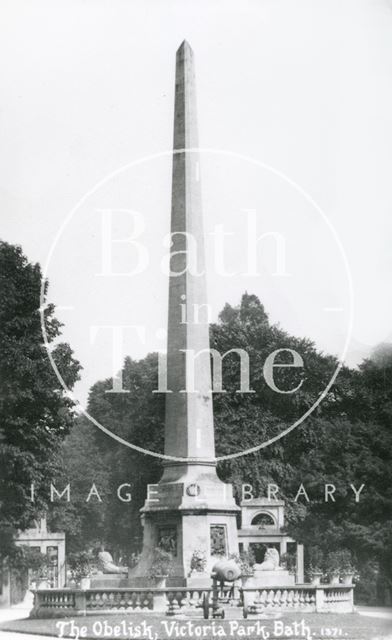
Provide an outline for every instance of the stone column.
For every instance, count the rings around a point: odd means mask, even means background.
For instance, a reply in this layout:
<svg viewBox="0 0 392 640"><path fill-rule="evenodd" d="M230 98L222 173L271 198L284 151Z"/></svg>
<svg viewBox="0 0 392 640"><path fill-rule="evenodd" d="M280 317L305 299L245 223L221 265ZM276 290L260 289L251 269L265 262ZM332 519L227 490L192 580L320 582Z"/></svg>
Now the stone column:
<svg viewBox="0 0 392 640"><path fill-rule="evenodd" d="M297 556L296 577L296 581L299 585L304 583L304 548L302 544L297 544Z"/></svg>

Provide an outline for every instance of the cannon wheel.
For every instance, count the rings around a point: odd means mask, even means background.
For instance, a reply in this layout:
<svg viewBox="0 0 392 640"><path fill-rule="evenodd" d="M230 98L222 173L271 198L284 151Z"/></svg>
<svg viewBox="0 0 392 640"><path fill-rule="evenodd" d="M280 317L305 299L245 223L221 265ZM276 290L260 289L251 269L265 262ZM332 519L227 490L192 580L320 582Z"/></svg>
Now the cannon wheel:
<svg viewBox="0 0 392 640"><path fill-rule="evenodd" d="M209 594L205 593L204 592L202 604L203 614L204 619L209 619L209 607L210 609L209 602Z"/></svg>

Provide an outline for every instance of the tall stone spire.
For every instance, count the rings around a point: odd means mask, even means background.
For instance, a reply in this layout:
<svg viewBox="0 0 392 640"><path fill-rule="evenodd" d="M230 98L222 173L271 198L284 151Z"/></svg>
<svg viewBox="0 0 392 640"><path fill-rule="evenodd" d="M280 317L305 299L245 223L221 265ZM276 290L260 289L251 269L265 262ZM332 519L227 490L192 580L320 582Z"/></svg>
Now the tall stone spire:
<svg viewBox="0 0 392 640"><path fill-rule="evenodd" d="M209 346L209 335L203 227L201 196L199 156L198 151L186 151L198 148L197 115L193 50L185 40L176 53L176 67L172 191L171 228L172 247L171 274L169 281L169 297L167 359L167 378L169 391L166 395L165 442L165 454L200 461L213 462L215 456ZM189 354L188 363L194 371L194 385L187 370L186 357L187 350Z"/></svg>
<svg viewBox="0 0 392 640"><path fill-rule="evenodd" d="M129 574L129 583L146 586L155 547L168 549L172 555L174 568L170 581L172 586L190 585L209 586L212 566L220 556L238 552L238 543L236 517L239 510L235 503L231 485L224 484L217 476L214 446L214 435L208 317L202 213L196 114L196 102L193 51L185 40L176 53L176 70L171 225L171 274L169 278L169 291L167 377L165 428L165 454L175 459L165 459L163 475L152 491L148 491L145 504L141 511L143 526L143 548L139 563ZM194 549L202 550L207 560L206 572L189 576ZM186 360L186 350L194 355L193 378Z"/></svg>

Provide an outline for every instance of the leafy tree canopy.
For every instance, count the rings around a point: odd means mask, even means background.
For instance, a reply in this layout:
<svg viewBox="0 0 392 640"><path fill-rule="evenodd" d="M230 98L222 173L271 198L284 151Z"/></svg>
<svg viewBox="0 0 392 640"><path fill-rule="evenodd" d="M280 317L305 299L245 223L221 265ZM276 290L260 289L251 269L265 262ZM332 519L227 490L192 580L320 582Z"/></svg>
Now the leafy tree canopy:
<svg viewBox="0 0 392 640"><path fill-rule="evenodd" d="M44 347L39 313L42 276L39 265L29 263L20 247L0 242L0 422L0 545L3 556L8 554L13 545L13 537L16 530L26 528L34 517L46 510L47 503L40 488L47 487L58 471L61 462L58 457L60 444L70 430L73 421L72 402L64 393L52 369ZM69 387L73 386L79 375L80 364L73 358L69 345L60 342L52 350L53 356ZM54 315L54 306L49 304L45 310L45 320L49 343L60 337L61 325ZM36 499L33 503L30 498L30 487L33 482L36 487ZM45 295L49 286L45 283Z"/></svg>

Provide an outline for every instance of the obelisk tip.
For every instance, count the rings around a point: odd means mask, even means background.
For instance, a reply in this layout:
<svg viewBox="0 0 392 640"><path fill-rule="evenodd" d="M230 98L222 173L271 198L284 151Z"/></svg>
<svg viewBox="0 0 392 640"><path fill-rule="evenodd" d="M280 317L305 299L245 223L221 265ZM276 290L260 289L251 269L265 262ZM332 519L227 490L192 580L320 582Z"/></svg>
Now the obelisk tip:
<svg viewBox="0 0 392 640"><path fill-rule="evenodd" d="M184 39L179 47L177 51L177 55L187 52L188 53L193 54L193 52L192 48L189 43L186 39Z"/></svg>

